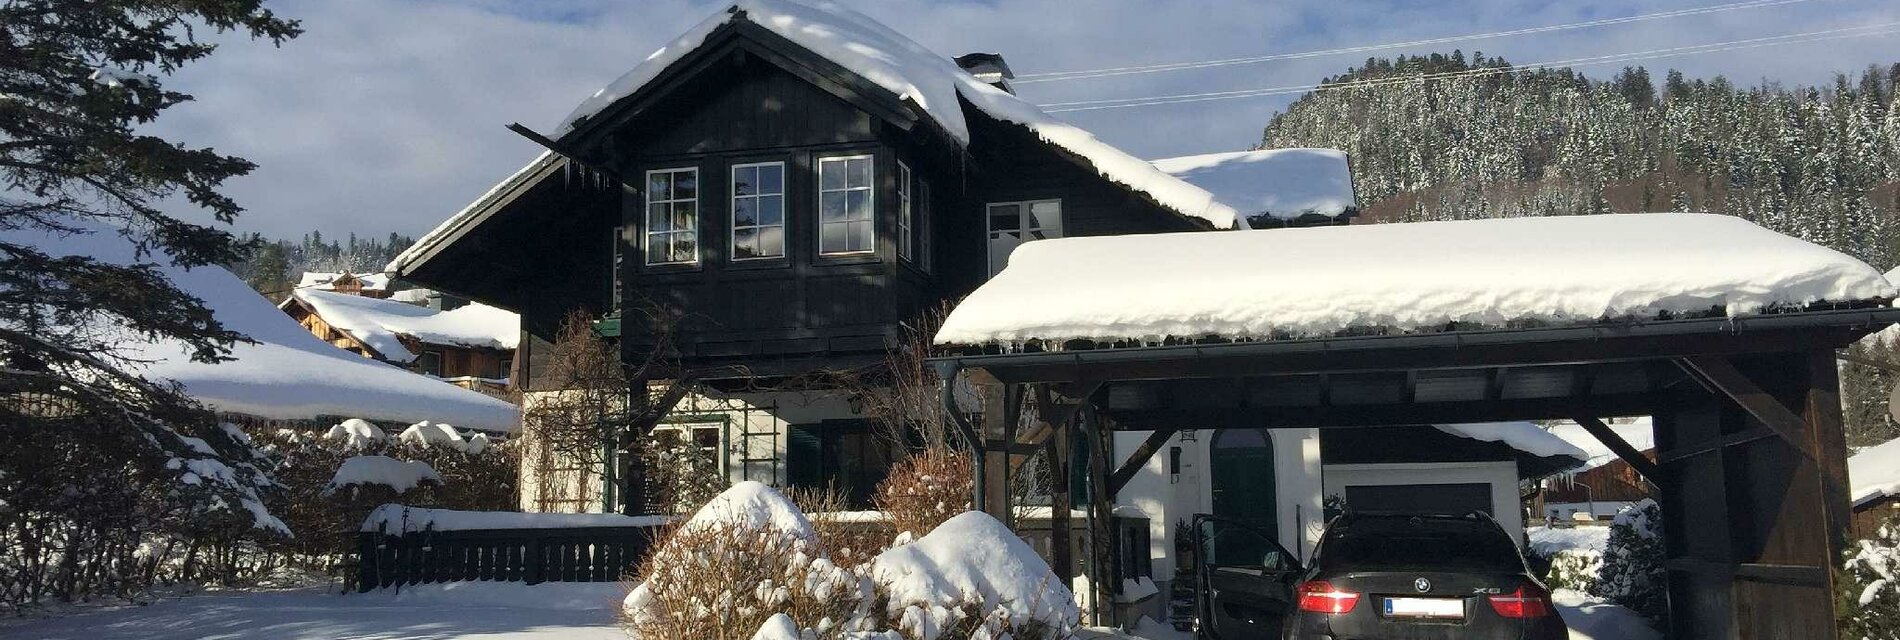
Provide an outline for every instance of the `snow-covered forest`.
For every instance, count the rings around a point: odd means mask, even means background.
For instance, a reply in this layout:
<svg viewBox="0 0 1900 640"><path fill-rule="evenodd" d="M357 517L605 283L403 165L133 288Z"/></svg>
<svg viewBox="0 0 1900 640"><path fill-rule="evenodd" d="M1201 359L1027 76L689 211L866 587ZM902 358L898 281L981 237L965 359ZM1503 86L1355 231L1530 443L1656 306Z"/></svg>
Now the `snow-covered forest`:
<svg viewBox="0 0 1900 640"><path fill-rule="evenodd" d="M1348 151L1363 221L1405 221L1649 211L1699 211L1740 216L1777 231L1827 246L1886 270L1900 263L1900 64L1867 68L1856 77L1842 74L1830 86L1738 85L1725 78L1692 79L1670 70L1658 84L1645 68L1626 68L1608 80L1591 79L1572 69L1518 70L1501 58L1454 53L1370 60L1326 81L1329 86L1376 82L1308 93L1272 119L1260 140L1263 147L1331 147ZM1900 436L1900 426L1887 416L1887 396L1896 381L1892 374L1857 361L1842 368L1849 445L1868 446ZM1891 344L1856 345L1854 356L1900 362Z"/></svg>
<svg viewBox="0 0 1900 640"><path fill-rule="evenodd" d="M326 237L319 231L314 231L297 241L267 239L256 232L243 239L254 248L244 259L226 266L254 288L275 300L280 300L304 271L367 273L378 273L399 253L414 243L413 238L392 232L384 238L360 238L352 232L344 241Z"/></svg>

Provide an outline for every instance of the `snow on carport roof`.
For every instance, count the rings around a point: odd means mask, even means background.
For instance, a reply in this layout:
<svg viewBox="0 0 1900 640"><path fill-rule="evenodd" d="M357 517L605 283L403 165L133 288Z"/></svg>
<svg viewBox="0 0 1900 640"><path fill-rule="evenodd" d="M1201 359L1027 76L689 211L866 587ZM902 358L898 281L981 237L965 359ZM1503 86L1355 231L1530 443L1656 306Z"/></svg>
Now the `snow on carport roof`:
<svg viewBox="0 0 1900 640"><path fill-rule="evenodd" d="M1461 437L1489 442L1499 442L1532 456L1545 457L1566 457L1575 460L1578 465L1583 464L1589 456L1584 450L1530 422L1513 421L1505 422L1451 424L1434 425L1438 430Z"/></svg>
<svg viewBox="0 0 1900 640"><path fill-rule="evenodd" d="M1088 160L1103 177L1148 195L1162 205L1181 214L1206 220L1217 228L1236 228L1244 224L1237 211L1201 188L1178 179L1098 139L1085 130L1055 118L1014 95L991 86L958 68L950 58L936 53L871 18L836 3L783 0L740 0L729 9L706 19L583 102L558 127L557 134L564 135L614 103L639 91L670 66L701 46L718 28L739 17L769 30L911 102L960 143L967 145L971 138L959 97L990 117L1026 126L1046 142Z"/></svg>
<svg viewBox="0 0 1900 640"><path fill-rule="evenodd" d="M507 402L347 352L316 337L227 270L213 266L185 269L169 265L163 254L137 258L133 244L113 230L66 236L21 230L0 231L0 238L34 247L53 256L85 255L110 264L159 263L158 270L184 291L203 300L219 322L257 342L232 345L230 361L211 364L190 361L188 349L174 341L146 342L130 336L120 343L122 356L148 362L142 366L145 377L178 381L188 395L216 410L272 419L296 420L335 416L406 422L433 420L464 427L494 431L513 431L519 410Z"/></svg>
<svg viewBox="0 0 1900 640"><path fill-rule="evenodd" d="M1338 216L1356 205L1347 156L1342 150L1316 148L1287 148L1197 155L1153 160L1151 164L1162 171L1208 191L1219 201L1249 217L1260 215L1289 220L1312 214L1330 217Z"/></svg>
<svg viewBox="0 0 1900 640"><path fill-rule="evenodd" d="M1660 315L1717 311L1733 317L1822 302L1847 302L1892 298L1895 289L1877 270L1848 256L1725 215L1671 213L1520 218L1285 229L1245 233L1187 233L1074 238L1028 242L1013 253L1007 267L956 306L935 337L936 344L1008 343L1027 340L1157 340L1169 337L1263 339L1338 335L1342 332L1438 330L1454 323L1502 328L1529 322L1558 324L1654 318Z"/></svg>
<svg viewBox="0 0 1900 640"><path fill-rule="evenodd" d="M1855 507L1888 496L1900 495L1900 438L1859 451L1848 459L1848 476L1852 488L1850 498Z"/></svg>

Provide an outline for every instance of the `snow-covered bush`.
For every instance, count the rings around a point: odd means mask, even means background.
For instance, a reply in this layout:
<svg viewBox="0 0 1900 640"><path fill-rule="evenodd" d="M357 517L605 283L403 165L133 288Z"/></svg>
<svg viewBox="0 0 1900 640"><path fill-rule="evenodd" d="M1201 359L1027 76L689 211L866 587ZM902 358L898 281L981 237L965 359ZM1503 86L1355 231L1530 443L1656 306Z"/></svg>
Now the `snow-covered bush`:
<svg viewBox="0 0 1900 640"><path fill-rule="evenodd" d="M1566 549L1553 554L1546 558L1549 568L1544 581L1549 589L1566 589L1582 592L1589 592L1597 582L1603 565L1602 554L1596 551L1585 549Z"/></svg>
<svg viewBox="0 0 1900 640"><path fill-rule="evenodd" d="M879 510L885 513L897 532L919 536L934 530L942 523L959 514L969 510L973 483L972 464L968 453L943 447L933 447L917 453L892 466L886 478L878 485L873 499Z"/></svg>
<svg viewBox="0 0 1900 640"><path fill-rule="evenodd" d="M1657 628L1665 628L1668 611L1667 579L1660 510L1654 500L1644 500L1618 514L1614 519L1608 541L1602 556L1602 565L1597 582L1590 587L1588 593L1632 610L1656 623Z"/></svg>
<svg viewBox="0 0 1900 640"><path fill-rule="evenodd" d="M1840 617L1840 637L1871 640L1900 640L1900 518L1884 522L1872 538L1853 541L1847 552L1843 570L1838 577L1837 613Z"/></svg>
<svg viewBox="0 0 1900 640"><path fill-rule="evenodd" d="M1533 568L1543 574L1545 585L1552 589L1566 589L1587 593L1597 581L1601 571L1603 554L1610 532L1609 527L1591 526L1580 526L1567 528L1532 527L1527 530L1526 555Z"/></svg>
<svg viewBox="0 0 1900 640"><path fill-rule="evenodd" d="M664 537L638 571L640 582L626 598L623 619L635 638L857 640L1049 640L1068 637L1079 617L1073 597L1027 544L987 514L967 513L951 518L928 535L887 550L857 567L837 564L805 515L793 502L762 484L746 481L720 495Z"/></svg>

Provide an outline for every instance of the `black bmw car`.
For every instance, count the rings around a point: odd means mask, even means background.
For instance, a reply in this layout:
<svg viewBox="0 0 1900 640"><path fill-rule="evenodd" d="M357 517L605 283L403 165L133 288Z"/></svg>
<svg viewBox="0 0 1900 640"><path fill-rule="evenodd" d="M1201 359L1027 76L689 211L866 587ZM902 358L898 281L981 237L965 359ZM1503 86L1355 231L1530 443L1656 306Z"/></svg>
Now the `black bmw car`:
<svg viewBox="0 0 1900 640"><path fill-rule="evenodd" d="M1250 640L1283 637L1291 640L1434 639L1564 640L1569 634L1544 586L1532 575L1512 537L1484 513L1459 516L1380 513L1342 515L1330 523L1314 552L1312 567L1303 568L1269 537L1238 524L1205 517L1197 518L1201 604L1198 628L1202 637L1212 640Z"/></svg>

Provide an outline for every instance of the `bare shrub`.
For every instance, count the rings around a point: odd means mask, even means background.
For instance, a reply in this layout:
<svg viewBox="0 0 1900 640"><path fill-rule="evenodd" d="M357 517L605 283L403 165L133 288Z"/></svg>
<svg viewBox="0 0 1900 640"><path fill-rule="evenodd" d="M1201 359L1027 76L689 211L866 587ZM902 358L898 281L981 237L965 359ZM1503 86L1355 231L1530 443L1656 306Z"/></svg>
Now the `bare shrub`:
<svg viewBox="0 0 1900 640"><path fill-rule="evenodd" d="M846 496L836 489L814 488L794 488L788 497L810 520L817 543L834 563L843 567L856 567L868 562L891 545L896 533L890 522L874 513L848 511Z"/></svg>
<svg viewBox="0 0 1900 640"><path fill-rule="evenodd" d="M729 523L720 525L686 524L663 536L652 555L643 562L638 572L641 582L630 595L621 619L633 637L652 640L668 639L747 640L773 615L784 612L802 629L820 630L827 639L841 636L846 621L853 619L863 598L861 576L828 560L817 542L794 532Z"/></svg>
<svg viewBox="0 0 1900 640"><path fill-rule="evenodd" d="M888 516L895 531L919 536L927 534L948 519L970 509L971 488L974 482L970 453L943 447L934 447L915 454L893 466L887 478L879 484L873 498L876 506Z"/></svg>

